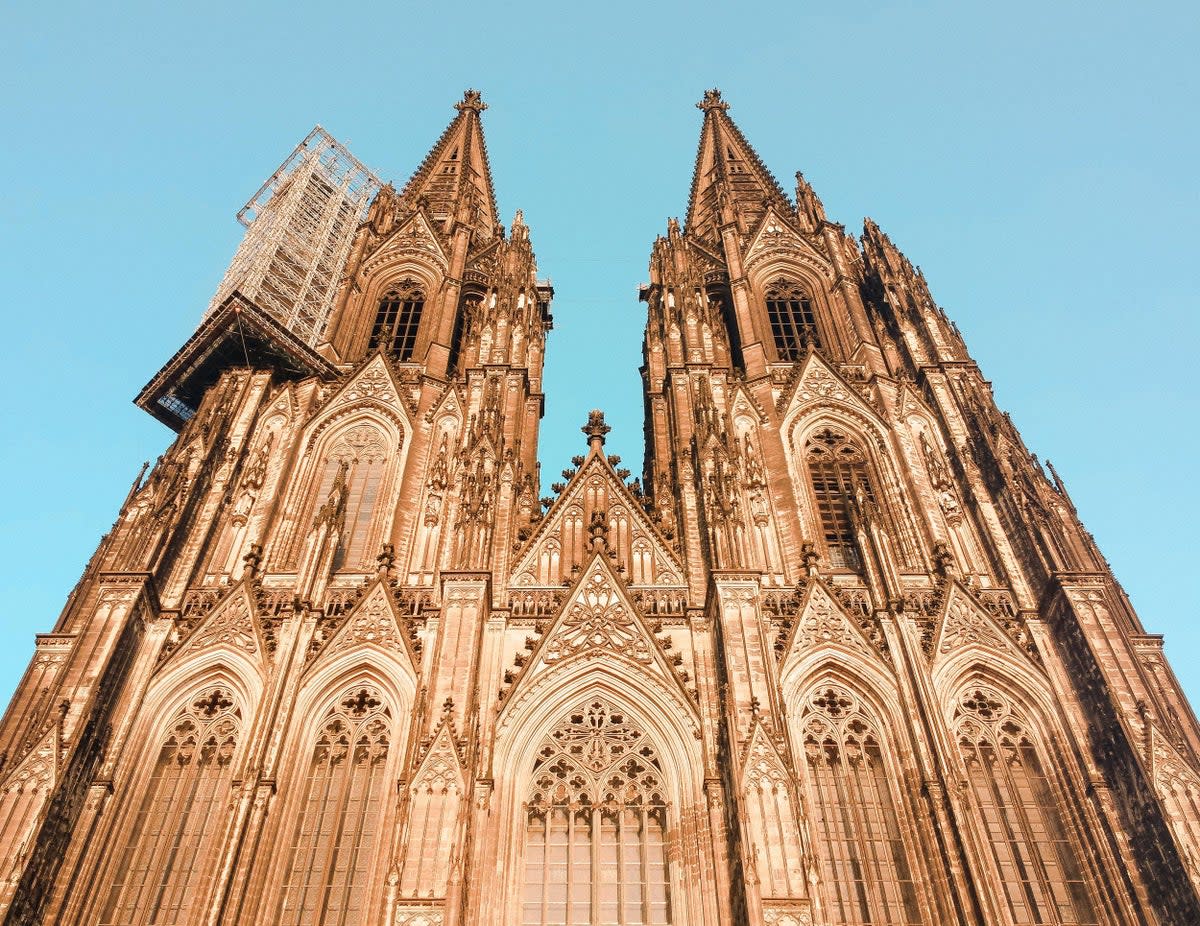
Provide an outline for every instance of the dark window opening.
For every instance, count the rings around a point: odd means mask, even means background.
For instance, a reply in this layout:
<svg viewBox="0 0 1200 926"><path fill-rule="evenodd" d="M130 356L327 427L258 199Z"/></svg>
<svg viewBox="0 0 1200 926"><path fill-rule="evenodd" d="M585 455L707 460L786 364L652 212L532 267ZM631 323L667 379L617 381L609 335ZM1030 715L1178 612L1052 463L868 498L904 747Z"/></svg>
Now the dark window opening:
<svg viewBox="0 0 1200 926"><path fill-rule="evenodd" d="M810 346L819 349L821 345L814 312L811 301L802 288L790 281L782 279L771 285L766 294L766 307L779 361L791 362L802 359Z"/></svg>
<svg viewBox="0 0 1200 926"><path fill-rule="evenodd" d="M415 281L407 279L389 291L381 299L368 345L370 350L382 347L402 362L410 361L413 355L424 302L423 293Z"/></svg>
<svg viewBox="0 0 1200 926"><path fill-rule="evenodd" d="M862 566L855 530L855 508L861 504L874 502L864 455L843 433L827 429L810 437L805 445L805 455L813 488L816 510L830 566L834 568L858 571Z"/></svg>

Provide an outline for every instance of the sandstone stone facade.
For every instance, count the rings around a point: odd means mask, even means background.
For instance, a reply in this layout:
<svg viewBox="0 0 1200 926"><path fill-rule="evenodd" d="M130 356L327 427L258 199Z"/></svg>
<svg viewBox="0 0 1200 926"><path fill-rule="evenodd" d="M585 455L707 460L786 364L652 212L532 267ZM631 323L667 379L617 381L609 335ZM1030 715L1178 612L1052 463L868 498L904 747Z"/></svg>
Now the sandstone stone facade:
<svg viewBox="0 0 1200 926"><path fill-rule="evenodd" d="M552 289L538 279L528 227L499 225L481 125L482 100L473 90L405 188L380 187L350 245L327 325L296 332L239 291L227 297L138 399L180 434L135 486L28 670L0 728L0 915L7 924L326 924L407 926L553 924L1180 924L1200 924L1200 731L1154 635L1145 632L1058 480L1028 451L919 272L869 219L859 240L830 220L802 175L789 199L730 118L718 91L708 92L687 218L652 244L645 341L646 462L638 479L606 452L604 415L588 415L579 453L542 498L536 454Z"/></svg>

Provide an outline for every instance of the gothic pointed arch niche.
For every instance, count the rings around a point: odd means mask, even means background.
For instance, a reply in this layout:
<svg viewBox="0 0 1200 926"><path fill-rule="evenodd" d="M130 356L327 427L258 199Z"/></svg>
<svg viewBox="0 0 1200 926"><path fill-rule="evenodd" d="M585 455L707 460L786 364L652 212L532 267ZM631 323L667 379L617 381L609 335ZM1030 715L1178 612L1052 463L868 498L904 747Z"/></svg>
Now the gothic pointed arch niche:
<svg viewBox="0 0 1200 926"><path fill-rule="evenodd" d="M550 926L554 924L671 924L672 918L667 853L668 803L658 751L650 738L625 711L597 695L562 716L538 746L525 807L524 869L520 922L525 926Z"/></svg>
<svg viewBox="0 0 1200 926"><path fill-rule="evenodd" d="M1085 849L1080 843L1065 785L1051 771L1057 763L1046 753L1047 743L1026 708L989 680L978 676L960 688L950 705L951 729L978 823L1000 891L998 899L1012 924L1068 923L1080 926L1100 926L1111 923L1097 894Z"/></svg>
<svg viewBox="0 0 1200 926"><path fill-rule="evenodd" d="M336 571L367 572L375 570L375 560L390 524L393 508L392 501L401 476L405 430L393 414L385 415L369 407L336 416L313 431L301 462L301 476L296 481L286 511L297 512L292 523L280 532L279 553L282 567L295 570L301 559L306 539L323 513L337 521L339 538L332 565Z"/></svg>
<svg viewBox="0 0 1200 926"><path fill-rule="evenodd" d="M383 841L384 803L389 792L388 771L396 737L394 708L382 690L368 679L348 687L326 707L311 736L309 753L299 757L303 773L287 819L290 824L279 862L282 882L274 901L271 921L279 926L308 926L313 923L352 926L366 922L370 914L366 901L378 850Z"/></svg>
<svg viewBox="0 0 1200 926"><path fill-rule="evenodd" d="M479 923L508 926L542 914L541 885L532 881L526 851L531 838L545 849L548 839L563 839L547 814L555 804L544 777L566 769L552 771L559 746L575 740L602 744L609 736L625 745L617 759L634 758L658 782L651 792L648 780L614 767L597 772L587 768L562 780L593 788L586 813L625 813L620 795L630 798L630 813L647 811L644 845L631 817L626 834L638 834L637 852L645 851L647 865L658 851L656 827L662 828L668 920L661 920L662 902L640 881L646 893L617 896L620 911L628 900L631 912L624 919L594 920L599 923L667 922L679 926L710 922L715 917L712 842L704 785L699 725L695 710L668 681L627 660L597 660L586 654L564 661L538 677L506 703L499 717L495 750L489 762L497 770L496 801L502 827L496 863L505 871L503 901L480 913ZM587 835L596 852L612 844L612 819L597 819L594 828L590 818L580 837ZM597 704L612 724L592 734L587 710ZM641 921L631 918L634 904L656 905L658 919ZM558 878L560 898L571 882ZM590 906L587 916L599 916L600 906ZM578 735L580 715L586 735ZM574 810L582 812L583 803L576 799ZM637 752L643 744L653 755ZM536 809L542 822L532 821ZM476 861L491 866L492 859Z"/></svg>
<svg viewBox="0 0 1200 926"><path fill-rule="evenodd" d="M791 716L810 813L810 831L821 881L825 916L828 923L849 926L917 926L928 923L927 903L922 892L916 834L896 786L902 776L894 761L895 745L869 702L839 678L827 677L794 705Z"/></svg>
<svg viewBox="0 0 1200 926"><path fill-rule="evenodd" d="M369 351L378 349L388 353L400 362L412 361L426 298L425 288L422 283L409 276L393 283L379 299L367 346Z"/></svg>
<svg viewBox="0 0 1200 926"><path fill-rule="evenodd" d="M766 286L763 298L775 352L776 359L781 362L796 362L802 360L809 349L821 349L822 341L812 298L807 287L791 276L781 275Z"/></svg>
<svg viewBox="0 0 1200 926"><path fill-rule="evenodd" d="M223 831L210 822L221 818L230 798L239 741L244 737L248 720L241 695L226 681L213 681L196 689L170 713L170 720L155 741L157 752L137 802L125 809L126 821L119 831L102 879L96 922L101 926L139 926L143 924L192 922L207 906L216 874L211 860Z"/></svg>

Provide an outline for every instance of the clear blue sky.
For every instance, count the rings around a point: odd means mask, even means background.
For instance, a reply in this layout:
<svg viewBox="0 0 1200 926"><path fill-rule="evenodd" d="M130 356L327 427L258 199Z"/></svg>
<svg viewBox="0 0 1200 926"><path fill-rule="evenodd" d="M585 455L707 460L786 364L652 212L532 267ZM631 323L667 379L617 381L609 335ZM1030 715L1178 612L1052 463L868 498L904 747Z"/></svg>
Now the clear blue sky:
<svg viewBox="0 0 1200 926"><path fill-rule="evenodd" d="M692 105L707 87L721 87L735 119L787 190L802 168L833 217L857 231L870 214L923 270L1033 450L1053 460L1150 631L1167 633L1169 655L1193 697L1200 696L1200 592L1196 587L1199 405L1192 375L1200 342L1194 276L1200 242L1197 166L1200 21L1194 2L769 4L619 3L599 4L250 4L8 4L1 25L0 268L5 326L0 351L6 386L0 405L0 702L6 702L40 631L48 631L100 535L108 528L141 462L163 451L171 435L129 401L193 330L240 238L234 212L317 121L383 177L404 181L451 117L464 87L480 87L491 106L484 119L502 214L524 208L542 270L556 285L542 449L546 485L580 449L586 410L603 406L615 428L609 446L637 468L641 453L640 340L644 317L636 297L654 236L685 209L701 115Z"/></svg>

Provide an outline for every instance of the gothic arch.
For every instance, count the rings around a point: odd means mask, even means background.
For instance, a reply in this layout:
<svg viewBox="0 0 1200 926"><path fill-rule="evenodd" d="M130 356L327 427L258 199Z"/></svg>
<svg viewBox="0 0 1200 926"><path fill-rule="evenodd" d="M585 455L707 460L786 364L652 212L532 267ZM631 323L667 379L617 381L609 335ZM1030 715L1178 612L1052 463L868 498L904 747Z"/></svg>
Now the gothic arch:
<svg viewBox="0 0 1200 926"><path fill-rule="evenodd" d="M928 866L930 835L921 823L921 808L913 806L906 784L914 764L912 744L895 708L899 695L891 681L881 678L873 667L846 666L842 655L827 655L801 678L794 672L788 687L787 718L798 777L807 800L811 841L822 884L823 922L853 924L931 924L938 921L927 886L933 873Z"/></svg>
<svg viewBox="0 0 1200 926"><path fill-rule="evenodd" d="M1120 881L1120 875L1110 869L1092 835L1094 828L1084 798L1084 777L1073 744L1042 679L1007 658L997 667L997 657L989 651L984 664L978 652L973 660L957 659L959 671L952 680L947 674L939 688L951 751L950 765L967 785L971 815L969 825L979 878L994 885L994 902L1013 922L1025 923L1063 916L1061 906L1068 906L1067 921L1086 925L1111 923L1110 902L1102 886Z"/></svg>
<svg viewBox="0 0 1200 926"><path fill-rule="evenodd" d="M488 870L494 862L504 873L504 901L496 905L494 925L519 922L526 826L526 805L540 745L564 714L596 700L626 715L654 746L666 801L669 887L673 926L704 923L705 888L699 883L685 884L682 869L700 870L702 866L690 857L710 840L703 786L703 759L698 722L694 710L663 682L635 664L606 653L603 663L583 655L544 674L503 708L498 721L495 752L491 760L496 782L493 815L499 817L499 859L483 861Z"/></svg>
<svg viewBox="0 0 1200 926"><path fill-rule="evenodd" d="M786 435L785 450L803 528L811 538L819 537L822 533L805 453L806 442L824 428L845 434L849 441L857 446L865 458L868 477L890 539L895 546L893 552L902 566L915 566L921 562L918 528L906 485L902 482L895 459L897 452L886 438L876 422L849 404L824 401L804 408L786 417L781 430Z"/></svg>
<svg viewBox="0 0 1200 926"><path fill-rule="evenodd" d="M781 280L797 285L807 296L815 316L818 340L826 354L836 356L842 353L840 341L840 322L825 273L812 262L801 260L793 252L776 252L751 258L746 270L750 293L754 301L755 316L763 320L764 328L762 333L774 356L775 344L766 313L766 296L774 285Z"/></svg>
<svg viewBox="0 0 1200 926"><path fill-rule="evenodd" d="M218 649L207 653L152 683L134 721L114 773L116 801L104 838L91 842L87 866L94 891L85 921L118 926L159 922L194 922L218 884L220 866L216 863L228 840L228 824L213 826L212 821L228 821L224 811L233 797L233 783L242 776L248 759L261 683L255 670L246 673L245 656Z"/></svg>
<svg viewBox="0 0 1200 926"><path fill-rule="evenodd" d="M372 922L383 910L353 906L361 897L380 897L380 892L368 888L384 883L393 854L392 840L397 820L393 786L407 759L416 681L410 666L374 648L356 647L327 662L301 684L282 739L290 747L278 758L276 776L282 785L262 839L270 850L259 854L258 873L250 883L262 885L261 894L249 901L250 919L285 924L321 922L335 909L348 926ZM317 846L340 855L336 863L317 854ZM313 876L319 870L323 884L321 891L313 891ZM323 883L327 872L337 870L335 881Z"/></svg>
<svg viewBox="0 0 1200 926"><path fill-rule="evenodd" d="M271 559L290 569L297 567L316 512L324 503L334 483L340 463L351 462L346 477L348 483L346 531L341 542L353 546L343 568L352 571L367 571L362 563L372 560L389 532L403 478L411 428L395 410L372 398L332 407L309 425L299 445L304 449L296 465L296 477L283 510L292 522L281 532Z"/></svg>

